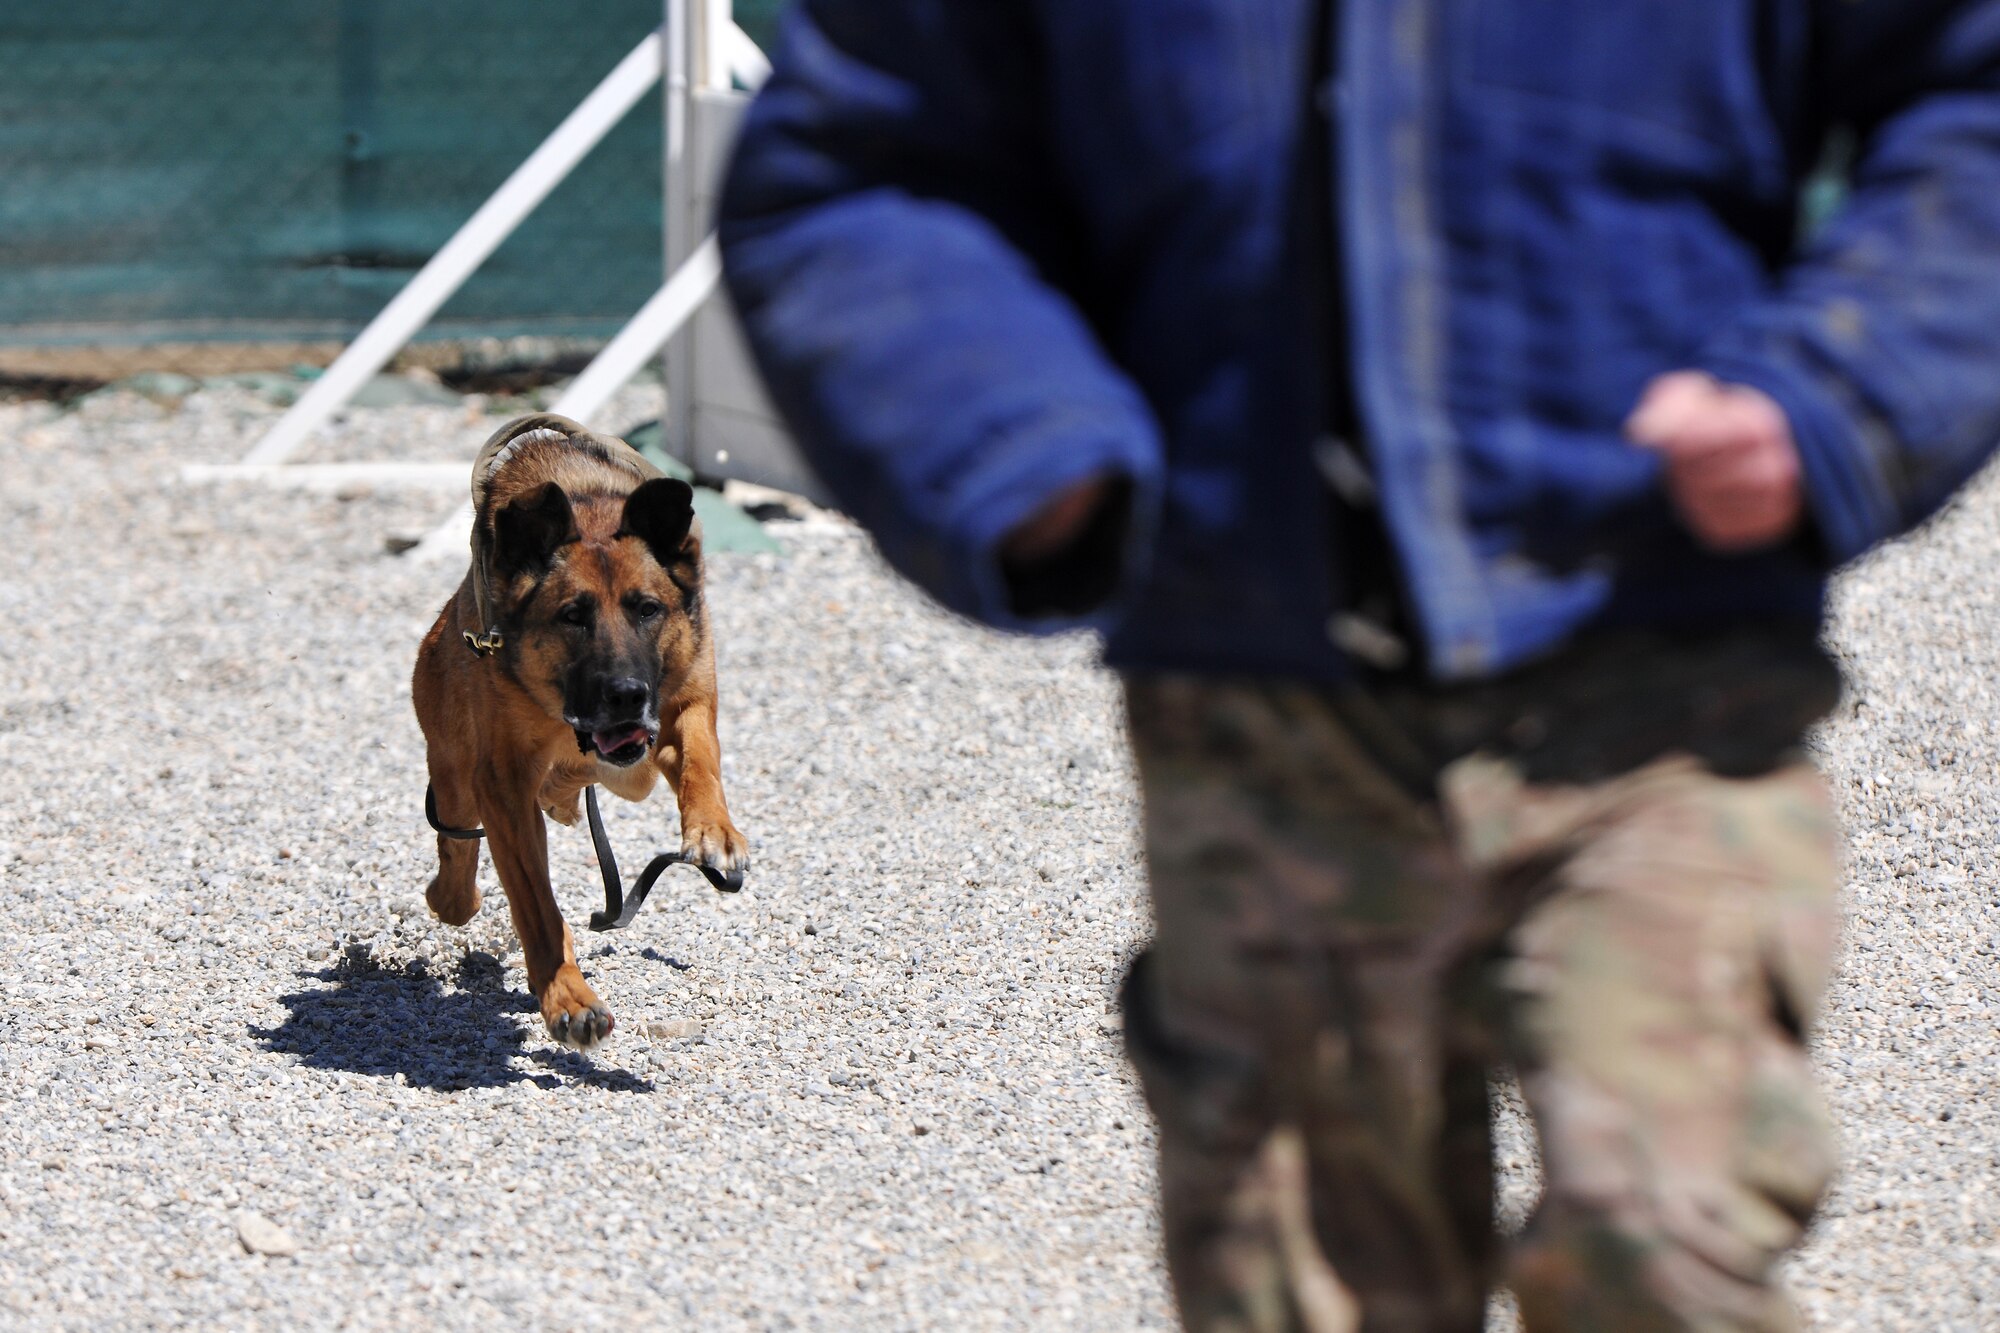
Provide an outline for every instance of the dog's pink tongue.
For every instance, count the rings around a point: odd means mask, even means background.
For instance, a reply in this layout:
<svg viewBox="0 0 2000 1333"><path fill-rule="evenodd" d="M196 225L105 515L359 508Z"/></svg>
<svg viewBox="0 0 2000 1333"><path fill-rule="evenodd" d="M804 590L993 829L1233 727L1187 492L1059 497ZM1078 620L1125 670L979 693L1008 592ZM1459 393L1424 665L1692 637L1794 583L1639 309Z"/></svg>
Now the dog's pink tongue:
<svg viewBox="0 0 2000 1333"><path fill-rule="evenodd" d="M643 743L649 739L649 734L643 727L635 727L620 731L600 731L592 733L592 741L597 750L603 754L610 754L636 743Z"/></svg>

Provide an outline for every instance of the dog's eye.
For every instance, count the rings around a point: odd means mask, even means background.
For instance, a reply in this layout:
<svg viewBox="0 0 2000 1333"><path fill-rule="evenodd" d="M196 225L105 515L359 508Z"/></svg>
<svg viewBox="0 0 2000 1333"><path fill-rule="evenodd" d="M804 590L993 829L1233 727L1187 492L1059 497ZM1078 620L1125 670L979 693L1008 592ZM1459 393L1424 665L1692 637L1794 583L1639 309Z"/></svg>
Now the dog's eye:
<svg viewBox="0 0 2000 1333"><path fill-rule="evenodd" d="M583 626L589 624L589 608L581 604L573 604L560 610L556 617L560 623L571 626Z"/></svg>
<svg viewBox="0 0 2000 1333"><path fill-rule="evenodd" d="M665 608L660 602L648 599L636 604L633 609L637 617L642 621L649 621L661 615Z"/></svg>

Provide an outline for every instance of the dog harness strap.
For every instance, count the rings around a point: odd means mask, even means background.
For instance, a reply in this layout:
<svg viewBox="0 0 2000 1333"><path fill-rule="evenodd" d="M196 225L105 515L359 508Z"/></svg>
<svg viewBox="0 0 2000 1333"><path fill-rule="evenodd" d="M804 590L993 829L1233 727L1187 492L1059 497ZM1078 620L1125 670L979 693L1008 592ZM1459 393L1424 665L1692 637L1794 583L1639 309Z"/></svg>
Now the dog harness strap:
<svg viewBox="0 0 2000 1333"><path fill-rule="evenodd" d="M458 840L477 840L485 837L483 828L467 829L450 828L442 824L438 816L433 785L427 784L425 802L425 815L431 827L442 836Z"/></svg>
<svg viewBox="0 0 2000 1333"><path fill-rule="evenodd" d="M654 857L640 873L628 895L621 891L622 879L614 853L604 829L594 783L585 792L587 819L605 891L606 904L603 910L592 914L589 924L592 931L601 932L624 928L633 920L657 881L666 869L675 864L692 864L719 892L734 893L741 889L741 876L733 883L714 868L691 861L681 852L662 853Z"/></svg>

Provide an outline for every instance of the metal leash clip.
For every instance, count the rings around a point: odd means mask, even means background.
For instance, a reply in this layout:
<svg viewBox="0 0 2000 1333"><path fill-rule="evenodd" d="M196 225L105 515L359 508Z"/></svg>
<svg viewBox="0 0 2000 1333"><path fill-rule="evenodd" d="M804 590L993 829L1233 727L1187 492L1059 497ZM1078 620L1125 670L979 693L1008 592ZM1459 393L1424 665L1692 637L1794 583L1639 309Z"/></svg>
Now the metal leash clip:
<svg viewBox="0 0 2000 1333"><path fill-rule="evenodd" d="M483 635L468 631L463 632L463 639L476 656L483 658L490 656L504 647L504 635L497 630L490 630Z"/></svg>

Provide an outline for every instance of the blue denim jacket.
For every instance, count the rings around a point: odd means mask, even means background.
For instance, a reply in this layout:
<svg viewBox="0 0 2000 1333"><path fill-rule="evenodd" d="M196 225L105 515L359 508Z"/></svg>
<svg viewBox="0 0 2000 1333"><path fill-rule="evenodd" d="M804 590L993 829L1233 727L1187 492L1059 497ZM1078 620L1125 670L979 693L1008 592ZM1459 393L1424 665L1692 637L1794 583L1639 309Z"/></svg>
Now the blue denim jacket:
<svg viewBox="0 0 2000 1333"><path fill-rule="evenodd" d="M995 554L1001 536L1071 482L1105 472L1131 478L1137 505L1119 595L1096 617L1116 666L1332 678L1349 669L1327 635L1341 593L1325 489L1312 461L1331 357L1313 312L1314 260L1337 263L1356 411L1409 606L1436 677L1480 677L1546 652L1588 627L1817 616L1829 569L1926 518L1985 458L2000 434L2000 0L1341 0L1335 76L1314 90L1317 0L805 0L789 21L728 179L721 225L730 287L774 396L819 472L897 566L956 611L1023 629L1011 612ZM1619 429L1650 377L1689 366L1767 391L1789 414L1803 457L1812 533L1777 549L1728 559L1701 550L1672 517L1653 458L1624 442ZM1800 243L1799 190L1836 128L1857 144L1848 202L1810 241ZM1311 227L1306 163L1315 92L1333 109L1333 227Z"/></svg>

